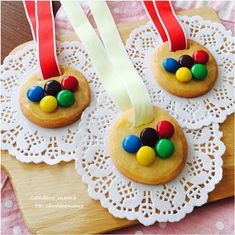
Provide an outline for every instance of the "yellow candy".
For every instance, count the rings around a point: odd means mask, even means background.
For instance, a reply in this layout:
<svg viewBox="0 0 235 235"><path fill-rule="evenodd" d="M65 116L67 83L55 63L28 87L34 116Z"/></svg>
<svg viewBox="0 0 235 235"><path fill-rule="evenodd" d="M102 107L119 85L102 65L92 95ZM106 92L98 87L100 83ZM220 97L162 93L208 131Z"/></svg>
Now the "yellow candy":
<svg viewBox="0 0 235 235"><path fill-rule="evenodd" d="M55 97L53 96L46 96L42 99L41 99L40 103L40 107L42 111L47 113L52 112L57 108L57 101Z"/></svg>
<svg viewBox="0 0 235 235"><path fill-rule="evenodd" d="M151 147L147 146L142 146L138 151L136 155L136 159L139 164L144 166L148 166L152 165L155 161L155 152Z"/></svg>
<svg viewBox="0 0 235 235"><path fill-rule="evenodd" d="M186 67L183 67L179 68L176 72L176 79L181 82L188 82L192 79L192 75L191 71L187 68Z"/></svg>

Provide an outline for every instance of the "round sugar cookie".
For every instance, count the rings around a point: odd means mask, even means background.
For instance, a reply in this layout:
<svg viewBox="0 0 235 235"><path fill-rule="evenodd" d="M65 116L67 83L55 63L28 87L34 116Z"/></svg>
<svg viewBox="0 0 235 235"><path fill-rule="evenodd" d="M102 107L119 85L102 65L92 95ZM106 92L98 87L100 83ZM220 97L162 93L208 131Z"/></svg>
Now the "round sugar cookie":
<svg viewBox="0 0 235 235"><path fill-rule="evenodd" d="M39 72L31 76L24 82L20 88L20 95L19 100L21 109L26 118L33 123L38 125L42 127L51 128L56 128L65 126L77 121L80 117L84 109L89 105L90 101L90 90L89 85L87 81L83 75L78 71L70 67L61 66L61 76L55 77L45 80L42 79ZM45 84L46 83L51 80L55 80L61 83L62 79L68 76L74 76L77 80L79 84L79 88L74 92L75 102L69 107L62 107L58 105L55 111L51 112L44 112L41 110L39 102L31 102L27 97L27 92L31 87L36 86L41 86L43 89Z"/></svg>
<svg viewBox="0 0 235 235"><path fill-rule="evenodd" d="M162 88L176 96L188 98L197 97L202 95L206 93L212 89L217 79L218 73L218 66L216 61L212 54L203 46L196 42L192 40L188 40L188 49L178 51L174 52L169 51L168 41L164 43L157 48L154 54L151 62L152 66L153 75L156 80ZM209 56L209 60L205 65L208 71L208 75L204 80L200 81L193 79L187 83L179 82L176 78L175 73L171 73L166 71L163 66L163 61L167 58L173 58L178 61L179 58L183 55L188 55L193 56L193 53L199 50L203 50L207 52Z"/></svg>
<svg viewBox="0 0 235 235"><path fill-rule="evenodd" d="M179 174L185 163L187 156L187 143L183 131L175 119L166 112L158 107L153 107L154 115L154 119L151 123L147 124L137 127L132 127L132 110L129 110L122 114L111 128L108 139L108 145L109 153L115 165L120 172L127 177L132 180L140 183L153 185L156 184L162 184L167 182L175 178ZM174 127L174 132L173 136L169 138L173 143L175 147L173 155L166 159L163 159L157 156L155 162L150 166L144 166L139 164L136 159L136 154L126 152L122 147L122 142L125 137L129 135L135 135L140 136L141 131L145 128L149 127L152 128L156 128L157 124L162 120L166 120L172 123Z"/></svg>

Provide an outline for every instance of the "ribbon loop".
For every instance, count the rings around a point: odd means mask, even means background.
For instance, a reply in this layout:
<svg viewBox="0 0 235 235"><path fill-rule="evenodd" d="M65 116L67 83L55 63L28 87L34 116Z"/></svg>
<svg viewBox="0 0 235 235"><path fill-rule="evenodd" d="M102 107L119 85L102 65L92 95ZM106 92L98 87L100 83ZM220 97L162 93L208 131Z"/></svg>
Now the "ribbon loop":
<svg viewBox="0 0 235 235"><path fill-rule="evenodd" d="M37 44L37 49L40 67L42 74L43 78L46 79L60 75L60 67L59 69L56 53L55 34L54 17L53 19L52 6L51 1L27 1L25 0L24 3L26 13L32 32L34 40Z"/></svg>
<svg viewBox="0 0 235 235"><path fill-rule="evenodd" d="M87 18L80 5L72 1L61 0L61 3L75 31L79 37L87 51L94 67L95 67L97 73L104 87L120 111L124 111L132 107L131 105L129 97L123 84L119 82L119 74L113 66L107 55L103 46L98 36L92 27Z"/></svg>
<svg viewBox="0 0 235 235"><path fill-rule="evenodd" d="M186 49L187 47L187 40L186 35L182 26L175 14L171 4L169 1L143 1L145 8L153 22L163 42L168 41L170 46L170 51L174 51Z"/></svg>
<svg viewBox="0 0 235 235"><path fill-rule="evenodd" d="M105 2L102 1L98 2L89 2L92 12L97 24L99 31L107 52L106 53L95 31L90 24L83 11L80 5L76 5L70 1L62 0L61 3L76 32L87 50L91 59L104 86L108 91L110 96L120 104L120 98L123 102L128 103L123 111L127 110L132 106L134 111L133 120L133 125L138 126L152 121L153 114L151 102L146 89L141 79L131 63L128 57L110 12ZM111 74L107 78L105 71L109 67L114 67ZM119 98L114 96L119 93ZM120 92L116 92L118 88ZM111 61L108 58L108 54Z"/></svg>
<svg viewBox="0 0 235 235"><path fill-rule="evenodd" d="M100 33L102 40L109 55L116 69L120 74L119 78L121 83L123 83L125 86L131 101L134 113L133 118L134 116L133 125L138 126L147 123L151 122L153 118L153 114L151 101L146 88L142 80L129 59L126 51L117 28L110 11L107 5L104 1L89 1L89 5L94 18Z"/></svg>
<svg viewBox="0 0 235 235"><path fill-rule="evenodd" d="M162 25L158 16L155 9L154 4L152 1L143 1L143 5L149 17L152 21L155 26L156 29L163 42L168 41L168 40L165 30Z"/></svg>
<svg viewBox="0 0 235 235"><path fill-rule="evenodd" d="M36 15L35 2L33 1L28 1L24 0L23 2L26 14L27 19L29 23L32 33L33 38L36 43L37 39L36 41L37 36L35 35L37 35L36 22L36 17L35 13Z"/></svg>

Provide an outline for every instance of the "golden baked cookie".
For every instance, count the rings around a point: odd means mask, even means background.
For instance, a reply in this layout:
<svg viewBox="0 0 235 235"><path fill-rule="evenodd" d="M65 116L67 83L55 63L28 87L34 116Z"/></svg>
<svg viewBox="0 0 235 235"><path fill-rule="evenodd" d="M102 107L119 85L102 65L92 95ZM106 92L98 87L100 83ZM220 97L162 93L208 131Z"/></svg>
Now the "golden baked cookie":
<svg viewBox="0 0 235 235"><path fill-rule="evenodd" d="M39 73L34 74L25 81L20 88L20 95L19 100L21 109L26 118L32 122L42 127L51 128L56 128L65 126L70 124L74 122L79 119L84 109L89 105L90 101L90 90L89 85L87 81L83 75L78 71L70 67L60 66L62 76L50 78L52 79L42 80ZM78 80L79 84L79 89L74 92L75 100L74 104L69 107L62 107L58 106L56 110L52 112L47 113L42 111L38 102L31 102L27 97L27 93L28 89L36 85L40 86L43 88L46 83L51 80L55 80L61 82L65 76L74 76Z"/></svg>
<svg viewBox="0 0 235 235"><path fill-rule="evenodd" d="M185 137L183 132L177 121L166 112L158 107L153 107L154 115L154 119L151 123L147 124L141 126L136 128L132 126L132 110L128 110L120 116L116 122L112 127L110 131L108 141L108 145L109 153L115 165L120 172L127 177L132 180L140 183L153 185L156 184L162 184L167 182L175 178L179 173L183 167L185 163L187 156L187 145ZM144 166L139 164L136 159L136 154L132 154L125 151L122 146L122 142L125 137L129 135L135 135L139 136L142 130L147 127L156 128L157 123L163 120L166 120L172 123L174 127L174 135L169 139L174 143L175 149L173 155L166 159L163 159L157 156L155 161L152 165L148 166Z"/></svg>
<svg viewBox="0 0 235 235"><path fill-rule="evenodd" d="M212 89L217 79L218 71L218 66L215 59L211 53L203 46L196 42L192 40L188 40L188 49L176 51L176 52L169 52L168 41L159 46L154 54L151 62L152 66L153 75L156 80L162 88L176 96L190 98L200 96L206 93ZM204 80L200 81L193 79L189 82L185 83L183 82L179 82L176 78L175 73L170 73L165 70L163 66L163 61L167 58L173 58L177 60L180 56L184 55L188 55L192 56L193 53L199 50L203 50L207 52L209 56L209 60L205 65L208 71L208 75Z"/></svg>

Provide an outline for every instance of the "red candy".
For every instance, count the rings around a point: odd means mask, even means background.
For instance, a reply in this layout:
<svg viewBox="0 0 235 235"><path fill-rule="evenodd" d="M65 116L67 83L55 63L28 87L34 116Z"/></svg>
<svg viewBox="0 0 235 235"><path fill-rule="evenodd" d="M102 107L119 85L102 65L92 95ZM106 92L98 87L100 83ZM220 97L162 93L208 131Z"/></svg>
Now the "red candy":
<svg viewBox="0 0 235 235"><path fill-rule="evenodd" d="M163 120L165 121L160 121L157 125L156 129L161 138L167 138L171 137L174 133L174 127L169 121Z"/></svg>
<svg viewBox="0 0 235 235"><path fill-rule="evenodd" d="M79 84L76 78L72 76L70 76L63 78L63 79L61 83L63 89L65 90L69 90L73 92L77 90L79 86Z"/></svg>
<svg viewBox="0 0 235 235"><path fill-rule="evenodd" d="M193 54L193 56L192 56L196 63L205 64L208 62L209 58L209 56L207 52L203 50L197 50L199 51L195 51Z"/></svg>

